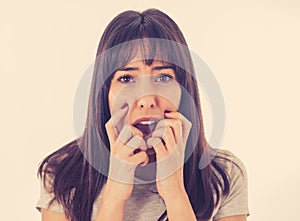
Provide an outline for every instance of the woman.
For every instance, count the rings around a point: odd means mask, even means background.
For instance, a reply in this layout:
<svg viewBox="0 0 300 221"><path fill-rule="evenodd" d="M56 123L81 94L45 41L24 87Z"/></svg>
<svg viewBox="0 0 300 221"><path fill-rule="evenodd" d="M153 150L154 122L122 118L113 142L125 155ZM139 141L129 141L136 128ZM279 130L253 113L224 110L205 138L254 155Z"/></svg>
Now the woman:
<svg viewBox="0 0 300 221"><path fill-rule="evenodd" d="M186 42L179 28L171 18L159 10L151 9L143 12L125 11L114 18L106 28L99 43L92 82L85 130L81 136L47 157L40 166L39 173L43 180L41 195L37 208L42 212L42 221L61 220L83 221L92 220L201 220L240 221L245 220L248 214L247 197L247 176L243 163L230 152L210 147L205 138L200 102L194 68ZM204 160L206 165L199 168L199 163Z"/></svg>

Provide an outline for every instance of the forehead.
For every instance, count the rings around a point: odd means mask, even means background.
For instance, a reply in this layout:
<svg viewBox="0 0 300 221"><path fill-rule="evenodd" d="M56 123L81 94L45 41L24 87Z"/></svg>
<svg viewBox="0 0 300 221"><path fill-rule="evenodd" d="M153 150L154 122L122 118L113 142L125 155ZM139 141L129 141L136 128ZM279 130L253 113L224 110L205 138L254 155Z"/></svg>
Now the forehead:
<svg viewBox="0 0 300 221"><path fill-rule="evenodd" d="M171 58L174 51L171 50L171 47L162 41L144 38L140 39L123 43L113 50L115 51L111 57L114 59L117 68L127 65L130 63L138 64L134 61L144 61L148 66L152 65L154 59L156 64L160 63L165 65L169 62L174 63ZM161 62L165 60L167 62ZM111 64L111 59L110 62Z"/></svg>
<svg viewBox="0 0 300 221"><path fill-rule="evenodd" d="M125 68L130 67L134 67L141 68L148 67L165 66L171 66L170 63L163 61L159 60L155 60L151 61L151 63L150 65L148 64L150 62L145 59L141 60L133 59L125 65L123 67Z"/></svg>

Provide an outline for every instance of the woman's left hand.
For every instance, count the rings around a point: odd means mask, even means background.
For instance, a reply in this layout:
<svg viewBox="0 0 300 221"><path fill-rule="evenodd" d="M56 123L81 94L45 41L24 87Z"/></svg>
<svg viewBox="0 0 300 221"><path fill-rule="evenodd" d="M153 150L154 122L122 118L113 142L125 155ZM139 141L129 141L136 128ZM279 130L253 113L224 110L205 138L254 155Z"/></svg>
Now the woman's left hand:
<svg viewBox="0 0 300 221"><path fill-rule="evenodd" d="M157 164L156 179L157 189L161 197L165 200L171 200L186 193L184 185L183 169L184 161L184 157L187 139L192 125L190 121L186 119L183 115L178 112L169 112L165 113L166 119L160 120L152 134L152 137L148 138L147 143L148 145L153 147L156 153L156 160Z"/></svg>

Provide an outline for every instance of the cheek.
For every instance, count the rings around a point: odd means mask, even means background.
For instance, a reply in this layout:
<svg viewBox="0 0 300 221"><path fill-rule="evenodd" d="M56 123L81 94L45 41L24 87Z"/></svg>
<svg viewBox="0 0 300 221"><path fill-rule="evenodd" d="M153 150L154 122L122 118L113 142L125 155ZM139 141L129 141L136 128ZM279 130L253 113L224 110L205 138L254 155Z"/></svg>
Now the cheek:
<svg viewBox="0 0 300 221"><path fill-rule="evenodd" d="M113 100L113 96L109 91L108 96L108 101L110 114L112 114L112 108Z"/></svg>
<svg viewBox="0 0 300 221"><path fill-rule="evenodd" d="M108 95L108 103L111 117L114 114L118 108L118 104L120 101L120 92L122 91L122 87L117 83L113 80L112 80L109 88Z"/></svg>
<svg viewBox="0 0 300 221"><path fill-rule="evenodd" d="M124 86L123 88L113 88L109 91L108 95L109 107L111 115L118 111L126 104L128 104L130 107L130 100L132 96L132 95L129 90L129 93Z"/></svg>
<svg viewBox="0 0 300 221"><path fill-rule="evenodd" d="M120 103L120 95L119 90L115 88L111 88L109 91L108 96L108 102L109 106L110 114L113 115L113 113L117 110L120 105L117 104Z"/></svg>
<svg viewBox="0 0 300 221"><path fill-rule="evenodd" d="M161 105L165 110L176 111L180 108L179 107L181 99L181 89L179 85L177 84L172 84L174 85L170 85L168 88L160 89L162 90L157 90L157 92L160 96L161 98L161 102L159 102Z"/></svg>
<svg viewBox="0 0 300 221"><path fill-rule="evenodd" d="M175 112L173 111L178 111L179 107L180 100L180 96L179 96L175 98L173 96L172 99L169 99L165 97L161 97L157 100L159 100L158 104L160 107L160 108L163 112L164 113L166 111L170 111Z"/></svg>
<svg viewBox="0 0 300 221"><path fill-rule="evenodd" d="M145 83L141 86L137 84L128 85L121 88L111 87L108 95L109 105L111 115L122 108L123 105L126 104L129 106L129 113L134 112L135 107L138 100L146 95L152 94L155 98L156 104L159 108L163 112L167 110L170 111L176 111L178 110L181 98L181 88L178 83L174 82L175 83L169 83L165 85L161 84L148 84L149 87L145 87Z"/></svg>
<svg viewBox="0 0 300 221"><path fill-rule="evenodd" d="M121 111L120 110L124 104L124 97L120 91L122 90L116 89L116 91L115 88L110 90L108 94L108 100L110 113L111 117L119 111ZM128 116L127 114L120 119L118 121L114 126L118 131L121 131L123 127L128 121Z"/></svg>
<svg viewBox="0 0 300 221"><path fill-rule="evenodd" d="M167 111L177 111L179 106L177 103L174 103L167 99L163 99L160 103L162 104L160 105L162 109L164 112Z"/></svg>

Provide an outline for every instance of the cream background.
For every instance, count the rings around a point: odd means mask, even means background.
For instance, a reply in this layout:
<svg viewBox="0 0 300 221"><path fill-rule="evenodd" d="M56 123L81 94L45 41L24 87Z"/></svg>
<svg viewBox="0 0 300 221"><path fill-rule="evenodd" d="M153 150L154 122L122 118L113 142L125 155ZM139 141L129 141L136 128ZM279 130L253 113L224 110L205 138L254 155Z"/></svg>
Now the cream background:
<svg viewBox="0 0 300 221"><path fill-rule="evenodd" d="M1 76L0 85L1 112L0 116L1 134L1 186L0 190L1 202L1 220L39 220L40 215L34 208L39 195L39 183L36 177L37 164L47 155L74 138L72 117L74 97L77 85L83 73L95 57L98 41L105 27L112 18L125 9L145 9L151 7L157 7L171 16L181 28L191 48L205 60L212 70L219 83L225 98L227 119L226 130L222 146L231 150L242 159L248 170L249 182L249 200L251 215L248 220L255 221L298 220L300 191L299 154L299 99L300 3L295 0L264 0L240 1L236 0L218 1L168 1L149 0L97 1L56 1L46 2L29 0L19 1L1 2L0 13L0 58L1 62L0 69ZM207 132L209 130L209 109L206 105L205 112Z"/></svg>

